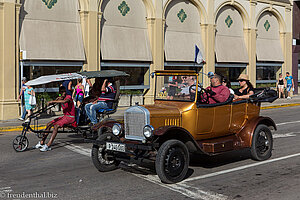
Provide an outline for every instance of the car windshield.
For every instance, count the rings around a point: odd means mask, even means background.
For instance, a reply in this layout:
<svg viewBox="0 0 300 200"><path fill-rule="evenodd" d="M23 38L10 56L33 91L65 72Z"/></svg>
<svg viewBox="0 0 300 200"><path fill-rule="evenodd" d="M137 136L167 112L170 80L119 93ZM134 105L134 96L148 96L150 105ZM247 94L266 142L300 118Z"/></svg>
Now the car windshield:
<svg viewBox="0 0 300 200"><path fill-rule="evenodd" d="M195 85L197 81L197 77L195 76L187 75L167 76L163 76L159 75L157 76L156 77L156 84L155 99L158 100L182 101L194 101L195 97L195 93L196 87Z"/></svg>

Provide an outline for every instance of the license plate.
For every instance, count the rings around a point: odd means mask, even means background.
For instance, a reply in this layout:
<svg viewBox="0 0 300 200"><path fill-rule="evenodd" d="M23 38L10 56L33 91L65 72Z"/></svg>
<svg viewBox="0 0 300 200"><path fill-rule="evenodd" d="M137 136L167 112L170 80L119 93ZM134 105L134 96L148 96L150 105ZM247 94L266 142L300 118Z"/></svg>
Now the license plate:
<svg viewBox="0 0 300 200"><path fill-rule="evenodd" d="M109 150L121 152L125 152L125 144L116 143L110 142L106 142L106 149Z"/></svg>

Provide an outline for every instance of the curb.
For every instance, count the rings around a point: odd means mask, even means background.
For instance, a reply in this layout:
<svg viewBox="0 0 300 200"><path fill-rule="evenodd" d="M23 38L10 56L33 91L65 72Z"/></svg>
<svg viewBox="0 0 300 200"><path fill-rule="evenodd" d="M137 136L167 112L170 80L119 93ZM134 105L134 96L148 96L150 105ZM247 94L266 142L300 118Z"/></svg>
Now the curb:
<svg viewBox="0 0 300 200"><path fill-rule="evenodd" d="M0 133L3 132L10 132L17 131L21 131L23 130L23 126L10 126L8 127L0 127ZM40 129L45 129L46 127L46 125L41 125L37 127Z"/></svg>
<svg viewBox="0 0 300 200"><path fill-rule="evenodd" d="M262 110L277 108L290 107L296 106L300 106L300 103L292 103L290 104L283 104L271 106L266 106L259 108ZM0 127L0 134L1 132L5 132L22 131L23 130L23 126L12 126L14 125L7 127ZM43 129L47 126L45 125L40 125L39 128Z"/></svg>
<svg viewBox="0 0 300 200"><path fill-rule="evenodd" d="M300 103L292 103L290 104L283 104L271 106L267 106L261 107L262 110L267 109L280 108L287 107L300 106Z"/></svg>

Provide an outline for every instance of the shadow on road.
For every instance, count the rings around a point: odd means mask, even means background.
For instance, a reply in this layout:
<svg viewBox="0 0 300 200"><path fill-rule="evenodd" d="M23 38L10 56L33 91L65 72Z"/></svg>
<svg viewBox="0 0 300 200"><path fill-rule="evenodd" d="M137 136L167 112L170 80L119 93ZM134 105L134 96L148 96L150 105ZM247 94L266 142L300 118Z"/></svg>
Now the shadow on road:
<svg viewBox="0 0 300 200"><path fill-rule="evenodd" d="M192 155L191 157L190 166L208 168L212 168L221 166L236 162L242 161L243 160L250 159L250 153L248 149L243 149L245 150L239 150L228 152L221 154L213 156L203 155L198 154L196 155Z"/></svg>

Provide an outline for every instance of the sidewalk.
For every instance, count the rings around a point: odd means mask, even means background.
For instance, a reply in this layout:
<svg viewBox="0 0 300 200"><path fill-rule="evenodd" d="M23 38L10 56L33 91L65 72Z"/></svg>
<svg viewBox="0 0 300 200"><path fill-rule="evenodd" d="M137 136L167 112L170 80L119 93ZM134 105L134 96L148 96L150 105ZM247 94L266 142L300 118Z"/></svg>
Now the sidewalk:
<svg viewBox="0 0 300 200"><path fill-rule="evenodd" d="M299 106L300 106L300 95L294 95L292 99L278 99L272 103L262 103L261 108L262 109L269 109L282 107ZM13 119L9 120L0 120L0 132L11 131L15 131L22 130L22 123L24 122L17 120L19 119ZM112 114L110 117L116 120L122 120L125 110L129 107L119 107L116 113ZM39 125L45 125L50 121L55 118L56 118L62 115L58 115L54 116L50 116L40 117L39 120Z"/></svg>

